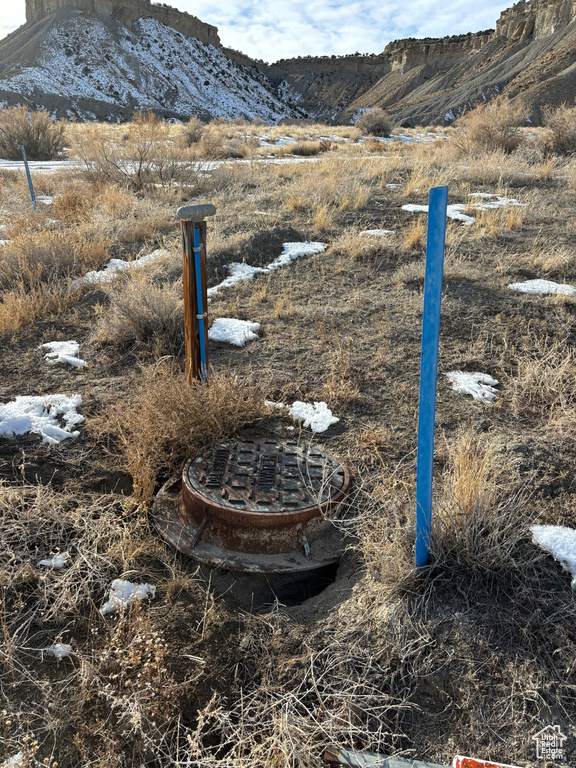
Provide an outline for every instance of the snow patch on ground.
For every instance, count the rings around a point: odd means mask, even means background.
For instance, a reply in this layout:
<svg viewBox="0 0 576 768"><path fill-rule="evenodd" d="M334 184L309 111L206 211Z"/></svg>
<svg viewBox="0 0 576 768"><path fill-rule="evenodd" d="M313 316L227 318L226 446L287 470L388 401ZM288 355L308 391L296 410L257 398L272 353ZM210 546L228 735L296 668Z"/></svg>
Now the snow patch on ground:
<svg viewBox="0 0 576 768"><path fill-rule="evenodd" d="M29 169L35 173L52 173L61 170L68 170L78 168L80 164L78 162L69 160L61 161L28 161ZM22 161L0 159L0 170L23 170L24 166Z"/></svg>
<svg viewBox="0 0 576 768"><path fill-rule="evenodd" d="M0 768L24 768L25 765L29 765L29 760L24 761L24 755L21 751L6 760L1 764L0 763Z"/></svg>
<svg viewBox="0 0 576 768"><path fill-rule="evenodd" d="M532 533L534 542L551 554L556 561L560 562L564 569L570 572L572 576L572 588L576 589L576 530L565 526L543 525L533 525L530 529Z"/></svg>
<svg viewBox="0 0 576 768"><path fill-rule="evenodd" d="M60 341L48 342L39 346L43 349L49 349L50 351L44 355L45 359L51 364L55 364L62 363L69 364L74 367L85 367L89 366L86 362L78 357L79 349L79 344L73 340L67 341Z"/></svg>
<svg viewBox="0 0 576 768"><path fill-rule="evenodd" d="M464 213L465 210L470 209L478 210L495 209L508 206L524 206L525 204L519 202L515 199L502 197L497 195L486 193L470 193L470 196L478 200L478 202L466 204L452 204L447 206L447 217L455 220L462 221L466 226L475 223L476 219ZM428 205L407 204L402 206L402 209L412 212L428 213Z"/></svg>
<svg viewBox="0 0 576 768"><path fill-rule="evenodd" d="M339 418L334 416L326 403L322 401L311 404L300 401L295 401L291 406L287 406L283 403L276 403L272 401L265 401L265 404L276 409L283 409L287 410L295 421L302 421L302 426L306 428L311 428L313 432L318 433L326 431L330 425L338 422Z"/></svg>
<svg viewBox="0 0 576 768"><path fill-rule="evenodd" d="M523 293L538 295L556 294L563 295L576 295L576 287L566 284L560 284L550 281L542 279L534 279L519 283L509 284L508 288L515 291Z"/></svg>
<svg viewBox="0 0 576 768"><path fill-rule="evenodd" d="M230 318L218 318L214 322L208 333L208 338L213 341L226 342L236 346L243 347L248 341L252 341L259 337L256 332L261 328L260 323Z"/></svg>
<svg viewBox="0 0 576 768"><path fill-rule="evenodd" d="M268 272L268 270L258 267L254 267L244 263L232 263L227 266L230 272L229 276L218 285L208 289L207 293L208 299L218 294L221 289L231 287L243 281L252 280L256 274Z"/></svg>
<svg viewBox="0 0 576 768"><path fill-rule="evenodd" d="M360 232L360 236L374 236L378 237L393 234L393 231L385 229L376 229L374 230L367 230Z"/></svg>
<svg viewBox="0 0 576 768"><path fill-rule="evenodd" d="M487 209L497 209L502 207L515 206L525 206L525 203L521 203L515 199L511 198L502 197L498 195L487 193L483 193L475 192L468 195L481 201L471 205L470 207L478 210Z"/></svg>
<svg viewBox="0 0 576 768"><path fill-rule="evenodd" d="M59 570L63 569L69 559L69 555L66 553L58 554L50 558L42 560L38 562L38 566L42 566L52 568Z"/></svg>
<svg viewBox="0 0 576 768"><path fill-rule="evenodd" d="M133 602L148 598L152 599L155 597L156 589L155 585L145 584L134 584L128 581L120 579L115 579L111 585L108 601L100 608L100 613L103 615L123 610L129 606Z"/></svg>
<svg viewBox="0 0 576 768"><path fill-rule="evenodd" d="M42 649L43 656L48 656L55 657L59 663L63 659L70 656L72 652L72 648L70 644L57 643Z"/></svg>
<svg viewBox="0 0 576 768"><path fill-rule="evenodd" d="M452 389L459 393L472 395L474 399L484 402L489 403L493 400L498 393L495 387L500 382L486 374L476 372L474 373L467 373L460 371L454 371L444 374L452 385Z"/></svg>
<svg viewBox="0 0 576 768"><path fill-rule="evenodd" d="M338 422L339 418L334 416L326 403L322 401L311 404L300 401L296 401L288 409L294 420L302 420L304 428L309 427L313 432L318 433L326 431L330 425Z"/></svg>
<svg viewBox="0 0 576 768"><path fill-rule="evenodd" d="M207 293L208 299L218 294L221 289L231 287L245 280L252 280L256 274L267 274L282 267L287 266L300 257L312 255L322 252L327 248L326 244L315 242L310 242L306 241L302 243L287 242L283 244L283 251L276 259L265 267L256 267L243 263L234 263L227 265L230 275L223 281L219 284L208 289Z"/></svg>
<svg viewBox="0 0 576 768"><path fill-rule="evenodd" d="M65 439L79 436L79 431L73 431L74 427L84 421L84 417L77 413L76 408L81 405L82 400L80 395L67 396L58 394L42 396L19 396L13 401L6 404L0 402L0 436L11 437L31 433L40 435L43 442L53 445L59 443Z"/></svg>
<svg viewBox="0 0 576 768"><path fill-rule="evenodd" d="M46 205L50 205L54 202L54 198L53 196L43 195L40 195L36 196L36 201L42 203Z"/></svg>
<svg viewBox="0 0 576 768"><path fill-rule="evenodd" d="M475 223L475 218L464 214L463 211L469 206L462 204L453 204L447 206L447 217L455 220L462 221L466 226ZM428 213L428 205L404 204L401 209L411 212L417 212Z"/></svg>
<svg viewBox="0 0 576 768"><path fill-rule="evenodd" d="M80 282L90 284L101 284L109 282L113 280L121 273L128 270L141 268L158 260L158 259L170 256L170 252L165 249L158 249L151 253L130 262L118 259L111 259L102 270L88 272L81 278Z"/></svg>

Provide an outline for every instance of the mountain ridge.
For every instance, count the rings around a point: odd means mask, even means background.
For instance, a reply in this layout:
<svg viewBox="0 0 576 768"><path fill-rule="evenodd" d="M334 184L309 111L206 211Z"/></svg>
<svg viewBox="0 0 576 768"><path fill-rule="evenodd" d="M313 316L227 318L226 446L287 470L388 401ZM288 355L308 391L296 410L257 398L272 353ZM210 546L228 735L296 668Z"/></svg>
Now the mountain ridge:
<svg viewBox="0 0 576 768"><path fill-rule="evenodd" d="M59 115L72 112L88 119L126 119L136 108L150 108L165 116L184 118L190 115L234 117L260 117L268 123L284 117L306 116L329 122L347 123L367 108L384 107L396 121L409 125L449 122L476 103L502 93L525 100L534 121L539 119L542 105L574 101L576 81L576 0L523 0L502 12L494 29L443 38L407 39L390 42L380 54L343 56L301 57L268 64L222 46L217 28L169 6L144 0L26 0L27 23L0 42L0 99L6 104L20 103L47 108ZM101 48L107 51L106 61L100 61L90 39L86 40L87 53L65 39L68 26L68 37L86 39L84 28L97 28ZM62 63L70 77L52 71L50 58L62 62L62 51L69 57ZM182 44L192 80L181 65ZM116 59L123 61L124 77L118 70Z"/></svg>

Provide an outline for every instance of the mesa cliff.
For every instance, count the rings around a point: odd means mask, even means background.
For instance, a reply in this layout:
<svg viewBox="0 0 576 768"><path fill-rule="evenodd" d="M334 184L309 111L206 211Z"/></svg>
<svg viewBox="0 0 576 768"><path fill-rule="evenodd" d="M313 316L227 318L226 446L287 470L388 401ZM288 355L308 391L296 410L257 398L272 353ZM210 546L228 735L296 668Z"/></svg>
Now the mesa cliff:
<svg viewBox="0 0 576 768"><path fill-rule="evenodd" d="M450 121L464 110L497 94L505 93L512 98L522 96L537 121L541 105L573 102L576 91L576 78L571 69L576 60L576 0L533 0L519 3L501 13L494 29L463 35L433 39L404 39L389 43L380 54L334 57L305 57L280 61L264 67L264 71L291 101L320 119L331 119L346 123L359 110L376 107L385 108L396 118L409 124Z"/></svg>
<svg viewBox="0 0 576 768"><path fill-rule="evenodd" d="M366 108L384 107L396 121L410 125L451 122L468 109L499 94L522 99L531 119L538 122L542 106L574 102L576 91L576 0L522 0L501 14L493 30L435 38L398 40L390 43L379 53L340 56L300 57L268 64L222 46L216 27L167 5L146 0L26 0L27 24L0 42L0 76L4 78L2 90L6 103L15 103L24 94L26 103L50 105L50 78L38 76L38 87L24 92L17 79L48 65L39 58L43 45L47 52L66 24L102 23L109 38L99 49L110 48L127 37L122 29L141 37L143 20L148 19L185 37L191 46L194 40L213 47L207 57L223 56L242 72L240 90L233 97L243 104L239 114L250 114L252 82L267 89L270 113L278 114L281 103L287 115L307 116L328 122L347 123ZM203 89L218 91L227 84L221 80L227 65L207 65L206 75L194 82L192 103L204 104ZM161 100L168 111L173 101L175 61L166 56L166 45L155 66L164 85ZM98 49L89 57L63 41L64 49L79 68L79 79L107 62L98 62ZM136 106L128 95L119 102L125 117ZM145 43L144 58L154 49L158 37L157 33ZM113 93L105 93L103 110L108 114L108 99L119 101ZM92 85L98 94L108 79L103 77ZM130 66L139 82L138 69L143 62L134 60ZM85 112L101 113L93 104ZM114 66L114 57L108 54L106 61ZM222 105L220 115L229 108Z"/></svg>
<svg viewBox="0 0 576 768"><path fill-rule="evenodd" d="M27 23L38 21L60 9L68 7L84 11L88 14L98 14L116 21L129 27L141 17L151 17L189 37L195 38L206 44L211 44L217 47L221 47L217 28L202 21L193 15L180 11L165 4L153 3L148 0L26 0L26 15Z"/></svg>

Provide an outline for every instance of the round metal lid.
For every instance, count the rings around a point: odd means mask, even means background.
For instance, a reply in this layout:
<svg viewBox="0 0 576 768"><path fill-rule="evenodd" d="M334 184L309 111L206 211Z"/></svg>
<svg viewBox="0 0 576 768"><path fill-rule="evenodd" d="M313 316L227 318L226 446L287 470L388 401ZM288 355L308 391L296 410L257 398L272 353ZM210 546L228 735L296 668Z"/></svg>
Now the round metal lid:
<svg viewBox="0 0 576 768"><path fill-rule="evenodd" d="M205 452L189 464L188 481L195 491L218 505L240 511L282 514L325 504L343 489L346 481L346 471L334 458L314 446L302 445L295 441L282 441L264 438L233 441L221 444Z"/></svg>

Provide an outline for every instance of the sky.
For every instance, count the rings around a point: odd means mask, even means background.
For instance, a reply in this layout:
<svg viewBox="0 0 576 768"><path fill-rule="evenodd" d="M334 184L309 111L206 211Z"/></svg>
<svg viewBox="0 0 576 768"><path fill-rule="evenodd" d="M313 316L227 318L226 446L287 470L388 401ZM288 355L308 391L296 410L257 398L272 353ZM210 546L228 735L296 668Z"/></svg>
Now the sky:
<svg viewBox="0 0 576 768"><path fill-rule="evenodd" d="M302 55L338 55L350 53L380 53L389 41L407 37L440 37L493 28L501 11L513 4L512 0L487 0L475 3L464 0L385 0L323 0L224 0L173 0L167 3L218 27L222 44L241 51L252 57L270 62ZM0 39L25 22L25 0L2 1L0 12Z"/></svg>

